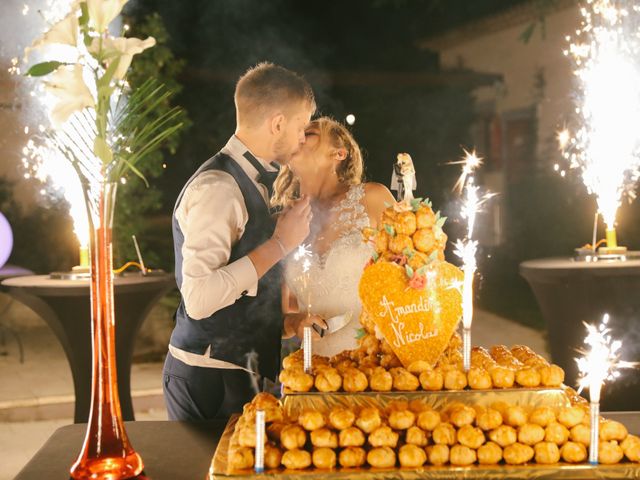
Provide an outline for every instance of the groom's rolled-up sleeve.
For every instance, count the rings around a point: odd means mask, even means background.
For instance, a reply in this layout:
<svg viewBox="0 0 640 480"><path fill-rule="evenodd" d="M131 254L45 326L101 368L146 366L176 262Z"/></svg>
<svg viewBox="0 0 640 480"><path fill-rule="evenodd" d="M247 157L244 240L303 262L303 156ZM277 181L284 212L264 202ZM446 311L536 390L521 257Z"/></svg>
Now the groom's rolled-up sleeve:
<svg viewBox="0 0 640 480"><path fill-rule="evenodd" d="M232 304L243 295L255 295L257 290L258 275L251 260L246 255L229 264L231 250L244 231L248 216L242 195L239 188L231 176L223 172L211 171L202 174L189 185L176 212L176 217L184 238L182 249L182 284L180 289L188 316L197 320L206 318L221 309Z"/></svg>

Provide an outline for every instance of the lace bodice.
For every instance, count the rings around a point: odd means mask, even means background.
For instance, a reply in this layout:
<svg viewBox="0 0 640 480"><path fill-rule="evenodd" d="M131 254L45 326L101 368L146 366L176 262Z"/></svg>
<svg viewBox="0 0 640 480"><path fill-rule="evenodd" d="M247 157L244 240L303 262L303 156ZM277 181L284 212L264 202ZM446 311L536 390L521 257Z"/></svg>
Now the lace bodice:
<svg viewBox="0 0 640 480"><path fill-rule="evenodd" d="M339 234L326 251L321 254L312 252L309 258L308 271L304 272L303 261L289 258L285 267L285 277L287 284L296 297L301 311L305 311L310 304L310 313L327 318L351 312L352 321L342 329L314 343L314 353L327 356L335 355L341 351L357 347L356 335L360 325L358 320L361 308L358 293L358 285L364 267L371 256L373 251L371 246L363 242L361 230L371 224L362 202L364 195L364 185L355 185L350 187L344 199L330 210L337 218L329 227Z"/></svg>

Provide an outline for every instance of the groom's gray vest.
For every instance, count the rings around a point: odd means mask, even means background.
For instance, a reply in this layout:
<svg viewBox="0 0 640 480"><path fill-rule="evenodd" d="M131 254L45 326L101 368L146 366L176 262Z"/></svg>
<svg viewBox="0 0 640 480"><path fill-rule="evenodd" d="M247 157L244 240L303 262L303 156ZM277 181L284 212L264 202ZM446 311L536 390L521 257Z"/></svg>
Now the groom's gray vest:
<svg viewBox="0 0 640 480"><path fill-rule="evenodd" d="M175 347L196 354L204 354L208 346L211 346L210 357L242 366L246 365L250 355L257 354L258 371L261 375L275 380L279 371L281 338L283 326L281 304L281 269L277 264L259 280L257 297L243 296L230 305L201 320L194 320L188 316L182 298L176 314L176 324L169 343ZM266 241L272 235L275 225L264 199L254 184L238 164L229 155L218 153L203 164L189 180L178 197L172 221L175 255L175 274L178 287L182 285L182 248L184 237L176 219L175 211L180 203L187 187L198 175L210 170L220 170L232 175L241 190L248 213L248 220L243 235L232 248L229 263L241 258ZM210 213L213 218L217 213L217 205L210 205ZM215 296L218 292L212 291L205 294Z"/></svg>

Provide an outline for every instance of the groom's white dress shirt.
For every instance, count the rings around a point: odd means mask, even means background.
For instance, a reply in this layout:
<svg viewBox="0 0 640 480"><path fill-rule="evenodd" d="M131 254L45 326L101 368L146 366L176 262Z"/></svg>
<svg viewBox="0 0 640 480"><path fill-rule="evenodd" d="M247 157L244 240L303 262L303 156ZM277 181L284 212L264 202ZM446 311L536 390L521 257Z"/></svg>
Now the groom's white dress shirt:
<svg viewBox="0 0 640 480"><path fill-rule="evenodd" d="M246 255L229 264L232 248L243 234L248 220L248 212L239 186L230 174L217 170L211 170L198 175L187 187L175 213L178 224L184 236L182 248L182 284L180 289L187 313L194 321L207 318L217 311L232 304L243 295L256 296L258 287L258 275L252 262ZM258 172L244 156L248 149L234 134L221 151L231 157L243 170L256 186L268 205L269 201L267 188L257 182ZM216 359L214 351L211 359L209 349L202 355L191 353L169 345L169 350L174 357L188 365L215 368L247 368ZM271 164L257 158L267 171L275 171Z"/></svg>

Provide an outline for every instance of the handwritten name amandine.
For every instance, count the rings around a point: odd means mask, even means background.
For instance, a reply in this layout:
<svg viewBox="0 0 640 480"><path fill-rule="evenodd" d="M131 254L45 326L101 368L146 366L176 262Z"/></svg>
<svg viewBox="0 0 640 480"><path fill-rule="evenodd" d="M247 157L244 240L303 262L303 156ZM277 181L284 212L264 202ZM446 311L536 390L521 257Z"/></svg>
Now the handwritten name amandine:
<svg viewBox="0 0 640 480"><path fill-rule="evenodd" d="M428 301L421 297L420 302L396 307L394 302L390 301L383 295L380 305L384 308L377 316L384 317L388 314L392 321L391 326L395 336L395 339L392 344L397 347L437 336L438 332L437 328L431 331L425 331L425 327L423 321L418 324L419 327L417 332L405 332L405 323L401 321L400 317L415 313L432 311Z"/></svg>

